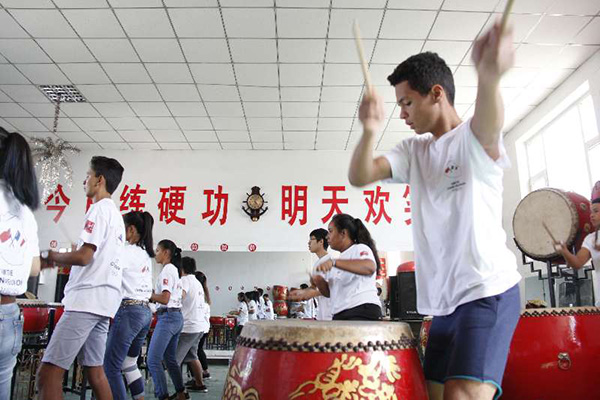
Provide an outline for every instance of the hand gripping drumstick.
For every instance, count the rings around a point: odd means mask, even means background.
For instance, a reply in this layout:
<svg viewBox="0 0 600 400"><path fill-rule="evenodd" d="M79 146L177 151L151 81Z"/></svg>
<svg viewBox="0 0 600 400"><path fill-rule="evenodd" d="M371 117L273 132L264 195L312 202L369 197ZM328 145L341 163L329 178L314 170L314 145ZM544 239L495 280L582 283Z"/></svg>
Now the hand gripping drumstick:
<svg viewBox="0 0 600 400"><path fill-rule="evenodd" d="M372 86L369 72L367 63L364 55L364 51L361 40L360 31L357 20L354 20L353 29L354 37L361 65L364 77L365 83L367 87L367 92L370 93L372 92Z"/></svg>
<svg viewBox="0 0 600 400"><path fill-rule="evenodd" d="M555 244L559 243L554 236L547 225L543 220L542 223L542 224L544 228L552 240L554 244Z"/></svg>
<svg viewBox="0 0 600 400"><path fill-rule="evenodd" d="M502 15L500 32L504 32L508 21L508 17L511 11L514 1L515 0L508 0Z"/></svg>

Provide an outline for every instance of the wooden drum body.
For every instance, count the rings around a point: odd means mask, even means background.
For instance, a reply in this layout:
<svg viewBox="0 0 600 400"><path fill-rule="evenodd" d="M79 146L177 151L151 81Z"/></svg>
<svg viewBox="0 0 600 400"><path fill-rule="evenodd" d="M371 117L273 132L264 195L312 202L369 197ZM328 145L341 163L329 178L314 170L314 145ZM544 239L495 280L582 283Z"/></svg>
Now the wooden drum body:
<svg viewBox="0 0 600 400"><path fill-rule="evenodd" d="M49 320L49 307L46 302L39 300L35 300L17 299L17 302L23 314L24 320L23 330L24 334L34 334L43 333L47 328Z"/></svg>
<svg viewBox="0 0 600 400"><path fill-rule="evenodd" d="M285 286L274 285L276 286L273 286L273 297L275 301L286 301L288 296L288 288Z"/></svg>
<svg viewBox="0 0 600 400"><path fill-rule="evenodd" d="M580 249L583 241L592 228L590 220L590 202L584 197L576 193L563 191L551 188L544 188L532 192L522 199L515 211L513 218L513 229L516 242L520 249L532 259L543 261L554 260L558 261L563 259L556 250L549 234L544 230L543 223L545 223L556 239L563 242L568 246L574 245L576 250Z"/></svg>
<svg viewBox="0 0 600 400"><path fill-rule="evenodd" d="M313 321L288 320L251 322L245 325L238 342L229 370L222 399L250 399L254 400L293 399L428 399L423 373L411 331L408 324L358 321Z"/></svg>
<svg viewBox="0 0 600 400"><path fill-rule="evenodd" d="M559 308L531 309L523 311L512 340L502 386L504 392L502 399L513 400L524 399L562 400L567 399L600 399L600 392L595 378L598 368L598 358L600 354L600 308L590 307L576 307L572 308Z"/></svg>

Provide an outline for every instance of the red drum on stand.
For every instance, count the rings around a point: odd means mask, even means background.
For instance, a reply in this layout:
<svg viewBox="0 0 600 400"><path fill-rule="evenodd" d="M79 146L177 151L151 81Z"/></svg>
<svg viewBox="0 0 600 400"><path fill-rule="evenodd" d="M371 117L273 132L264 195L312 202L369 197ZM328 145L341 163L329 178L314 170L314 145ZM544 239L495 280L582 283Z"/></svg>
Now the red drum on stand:
<svg viewBox="0 0 600 400"><path fill-rule="evenodd" d="M286 301L278 300L274 302L273 308L277 316L282 317L287 317L288 315L288 307Z"/></svg>
<svg viewBox="0 0 600 400"><path fill-rule="evenodd" d="M246 324L240 336L229 370L222 399L251 399L255 400L288 399L361 399L365 398L426 400L427 396L423 373L411 331L407 323L393 323L358 321L319 321L287 320L283 321L252 321ZM280 368L284 366L302 366L294 368Z"/></svg>
<svg viewBox="0 0 600 400"><path fill-rule="evenodd" d="M523 311L513 337L502 385L503 391L502 399L510 400L527 399L559 400L572 399L600 399L597 381L593 378L598 368L598 357L600 353L600 308L591 307L529 309Z"/></svg>
<svg viewBox="0 0 600 400"><path fill-rule="evenodd" d="M211 316L209 319L210 325L226 325L226 317L216 316Z"/></svg>
<svg viewBox="0 0 600 400"><path fill-rule="evenodd" d="M21 310L24 318L23 331L26 334L35 334L44 332L48 326L49 318L49 307L47 303L41 300L17 299L17 303Z"/></svg>
<svg viewBox="0 0 600 400"><path fill-rule="evenodd" d="M55 310L54 323L56 327L56 325L62 316L64 312L64 306L62 303L54 302L52 302L47 304L50 308Z"/></svg>
<svg viewBox="0 0 600 400"><path fill-rule="evenodd" d="M273 286L273 297L275 301L279 300L282 301L286 301L288 296L288 288L285 286L274 285L276 286Z"/></svg>
<svg viewBox="0 0 600 400"><path fill-rule="evenodd" d="M228 327L232 329L235 328L235 327L237 323L237 319L233 317L226 317L225 322L225 323Z"/></svg>
<svg viewBox="0 0 600 400"><path fill-rule="evenodd" d="M568 246L574 245L577 252L580 248L585 237L593 230L590 219L590 202L584 197L576 193L564 191L552 188L544 188L532 192L522 199L515 211L513 218L513 229L516 242L520 249L532 259L543 261L551 260L564 263L563 259L556 250L550 236L543 227L543 222L547 225L556 240L562 241Z"/></svg>

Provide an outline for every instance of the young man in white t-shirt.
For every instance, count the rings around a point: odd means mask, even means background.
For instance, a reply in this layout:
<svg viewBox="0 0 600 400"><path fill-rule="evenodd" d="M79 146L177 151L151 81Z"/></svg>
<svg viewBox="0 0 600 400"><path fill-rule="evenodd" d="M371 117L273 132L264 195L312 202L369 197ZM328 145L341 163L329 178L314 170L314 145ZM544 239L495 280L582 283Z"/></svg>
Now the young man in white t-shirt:
<svg viewBox="0 0 600 400"><path fill-rule="evenodd" d="M237 309L229 312L229 314L237 317L237 322L235 330L235 336L238 337L242 330L244 325L248 322L249 318L247 302L248 300L244 292L239 292L237 296L238 301L238 305Z"/></svg>
<svg viewBox="0 0 600 400"><path fill-rule="evenodd" d="M89 381L95 396L99 400L112 399L111 390L104 372L103 363L110 318L114 316L120 306L122 273L119 258L125 242L125 231L123 219L111 197L122 179L123 168L117 160L105 157L96 156L92 158L85 183L86 196L94 201L87 213L76 251L66 253L46 251L41 253L42 268L52 267L56 264L72 266L62 302L65 306L65 312L58 323L46 350L38 374L39 400L62 399L62 385L64 372L68 371L76 356L81 366L86 368Z"/></svg>
<svg viewBox="0 0 600 400"><path fill-rule="evenodd" d="M291 300L307 300L316 299L317 303L316 316L316 320L332 320L333 316L331 312L330 298L322 295L316 287L313 284L311 287L294 291L289 294ZM314 273L319 265L331 259L330 255L327 251L329 244L327 239L328 231L322 228L311 231L308 244L309 251L317 256L319 258L314 262L312 273Z"/></svg>
<svg viewBox="0 0 600 400"><path fill-rule="evenodd" d="M373 159L373 145L384 120L383 101L374 91L366 93L359 110L364 133L353 154L349 174L350 183L358 187L382 180L411 184L411 202L416 265L417 302L419 313L434 315L424 365L430 399L465 398L492 399L500 389L511 339L519 317L520 307L518 284L520 280L515 258L506 245L506 237L502 225L502 186L503 170L509 163L502 141L504 110L499 88L500 79L512 66L514 58L511 29L503 31L497 23L476 41L473 50L473 60L478 76L478 88L474 116L463 123L454 108L454 84L452 74L445 62L435 53L423 53L411 57L399 65L387 79L395 88L401 118L417 135L403 141L387 155Z"/></svg>

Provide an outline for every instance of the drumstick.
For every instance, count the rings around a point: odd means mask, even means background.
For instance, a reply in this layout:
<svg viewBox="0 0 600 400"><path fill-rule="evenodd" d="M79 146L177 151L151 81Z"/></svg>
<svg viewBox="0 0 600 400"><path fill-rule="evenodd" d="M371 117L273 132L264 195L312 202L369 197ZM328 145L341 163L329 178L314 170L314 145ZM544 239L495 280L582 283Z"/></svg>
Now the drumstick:
<svg viewBox="0 0 600 400"><path fill-rule="evenodd" d="M370 93L372 92L372 86L369 72L367 63L364 55L364 51L361 40L360 31L357 20L354 20L353 27L354 37L361 65L364 77L365 83L367 87L367 92Z"/></svg>
<svg viewBox="0 0 600 400"><path fill-rule="evenodd" d="M508 0L506 5L502 16L501 22L500 33L504 32L508 21L508 17L511 11L514 1L515 0Z"/></svg>
<svg viewBox="0 0 600 400"><path fill-rule="evenodd" d="M542 224L544 228L550 237L552 239L553 243L559 243L556 239L552 233L549 228L543 220L542 223Z"/></svg>

